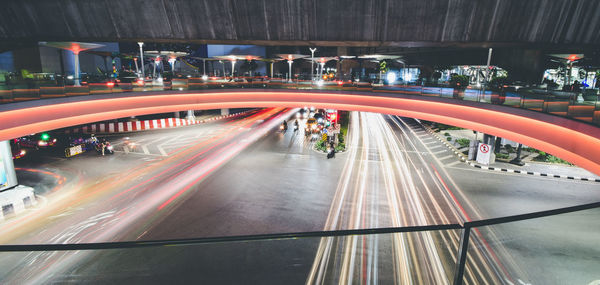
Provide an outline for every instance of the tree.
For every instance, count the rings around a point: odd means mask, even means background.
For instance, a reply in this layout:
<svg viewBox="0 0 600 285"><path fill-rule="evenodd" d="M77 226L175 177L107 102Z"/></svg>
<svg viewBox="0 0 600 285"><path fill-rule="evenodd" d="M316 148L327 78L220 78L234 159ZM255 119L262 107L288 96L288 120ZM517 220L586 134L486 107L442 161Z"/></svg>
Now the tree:
<svg viewBox="0 0 600 285"><path fill-rule="evenodd" d="M469 84L469 77L465 75L451 74L451 77L449 82L452 87L454 88L461 89L465 89Z"/></svg>

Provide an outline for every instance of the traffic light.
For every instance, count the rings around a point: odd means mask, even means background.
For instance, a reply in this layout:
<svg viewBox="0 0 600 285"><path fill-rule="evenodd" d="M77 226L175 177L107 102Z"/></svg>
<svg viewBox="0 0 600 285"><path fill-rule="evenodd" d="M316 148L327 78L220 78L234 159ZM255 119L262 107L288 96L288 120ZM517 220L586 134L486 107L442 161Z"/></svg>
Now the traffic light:
<svg viewBox="0 0 600 285"><path fill-rule="evenodd" d="M41 139L45 141L49 140L50 137L48 133L42 133L40 137L41 137Z"/></svg>

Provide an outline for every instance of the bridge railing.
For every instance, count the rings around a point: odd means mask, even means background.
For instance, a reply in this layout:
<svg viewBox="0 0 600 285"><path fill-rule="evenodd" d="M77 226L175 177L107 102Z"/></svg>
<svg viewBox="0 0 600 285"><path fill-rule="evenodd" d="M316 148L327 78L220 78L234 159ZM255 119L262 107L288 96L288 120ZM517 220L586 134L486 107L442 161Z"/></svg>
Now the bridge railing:
<svg viewBox="0 0 600 285"><path fill-rule="evenodd" d="M81 86L68 85L55 81L32 81L0 85L0 103L7 103L48 98L129 92L135 92L169 90L177 91L188 90L228 89L249 88L327 90L379 92L409 94L422 96L439 97L493 104L502 105L531 110L569 118L600 126L600 102L597 90L591 89L575 92L568 92L553 90L537 89L505 90L497 91L466 88L455 88L439 86L427 86L403 84L386 85L352 81L323 81L297 80L289 81L284 79L259 77L239 77L233 78L211 77L206 78L198 77L183 77L173 79L169 81L148 81L88 83Z"/></svg>
<svg viewBox="0 0 600 285"><path fill-rule="evenodd" d="M599 237L597 216L600 212L600 202L556 209L455 224L283 233L160 240L91 243L0 245L0 259L17 264L19 260L48 260L52 263L68 262L72 258L78 259L76 271L52 272L49 282L83 282L92 280L108 282L122 280L184 280L194 276L210 283L230 283L242 280L255 280L249 283L274 283L292 279L305 279L311 284L343 278L340 272L351 269L346 278L366 278L365 273L400 284L406 279L425 283L470 284L488 283L495 284L589 284L591 278L597 278L597 255L596 241ZM4 265L0 270L0 279L9 277L13 268ZM229 279L228 273L241 279ZM49 271L45 268L36 273ZM30 265L35 271L35 262Z"/></svg>

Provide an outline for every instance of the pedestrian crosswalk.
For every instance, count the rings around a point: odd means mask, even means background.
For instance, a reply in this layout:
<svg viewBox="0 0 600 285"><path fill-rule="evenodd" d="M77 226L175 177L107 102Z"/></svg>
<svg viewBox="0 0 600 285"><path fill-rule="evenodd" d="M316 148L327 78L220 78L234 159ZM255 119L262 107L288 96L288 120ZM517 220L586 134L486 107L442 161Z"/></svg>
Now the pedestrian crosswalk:
<svg viewBox="0 0 600 285"><path fill-rule="evenodd" d="M187 133L171 135L150 135L146 136L124 137L116 139L112 144L114 148L115 152L122 152L128 154L133 154L151 156L157 156L166 157L176 152L187 145L191 145L205 138L210 138L217 134L218 130L214 129L198 129L200 130L195 130L193 134Z"/></svg>

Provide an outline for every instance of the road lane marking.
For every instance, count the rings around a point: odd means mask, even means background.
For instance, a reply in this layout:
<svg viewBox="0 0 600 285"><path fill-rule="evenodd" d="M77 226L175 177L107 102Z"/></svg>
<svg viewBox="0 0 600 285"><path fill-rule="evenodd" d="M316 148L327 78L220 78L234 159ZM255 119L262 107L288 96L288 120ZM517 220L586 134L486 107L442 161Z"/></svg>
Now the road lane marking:
<svg viewBox="0 0 600 285"><path fill-rule="evenodd" d="M456 156L452 155L448 155L443 157L437 158L440 160L444 160L449 158L453 158Z"/></svg>

